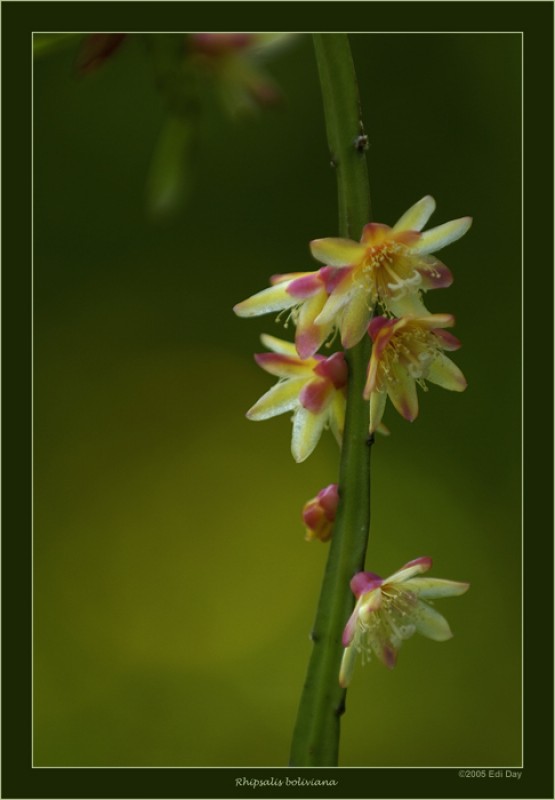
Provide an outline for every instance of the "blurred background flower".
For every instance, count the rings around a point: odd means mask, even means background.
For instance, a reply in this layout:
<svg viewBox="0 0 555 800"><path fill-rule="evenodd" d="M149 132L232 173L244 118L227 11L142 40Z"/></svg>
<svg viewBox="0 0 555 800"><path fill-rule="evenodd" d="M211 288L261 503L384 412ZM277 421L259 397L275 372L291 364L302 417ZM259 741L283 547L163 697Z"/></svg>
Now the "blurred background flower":
<svg viewBox="0 0 555 800"><path fill-rule="evenodd" d="M34 364L35 368L34 699L35 764L41 766L282 765L287 763L290 738L311 645L309 639L327 548L306 544L298 508L337 477L337 444L328 435L308 461L294 465L288 448L291 423L285 416L254 426L243 416L250 403L268 389L268 377L251 360L261 332L285 336L269 317L239 321L231 306L266 285L268 275L318 269L307 242L337 229L335 176L329 164L319 87L309 35L271 61L271 74L288 104L230 123L228 111L201 92L202 110L195 119L194 182L182 211L156 226L144 218L144 199L155 143L170 119L164 75L172 83L156 50L183 52L183 36L164 42L128 36L102 67L77 80L75 66L81 38L69 38L34 65ZM382 575L420 553L433 553L436 573L470 581L473 590L448 610L455 637L430 653L430 643L416 636L393 673L372 662L349 690L339 760L344 766L515 765L520 763L521 664L520 405L520 36L516 34L359 34L351 36L369 142L368 152L375 219L391 224L418 197L433 194L445 220L473 214L473 229L448 252L454 286L426 297L430 313L451 312L457 317L458 364L468 380L468 391L454 397L432 386L413 425L390 413L391 437L378 440L373 452L373 514L367 569ZM433 118L422 112L423 86L436 100ZM419 736L410 725L398 726L396 709L418 720ZM380 719L379 737L367 735L369 718Z"/></svg>

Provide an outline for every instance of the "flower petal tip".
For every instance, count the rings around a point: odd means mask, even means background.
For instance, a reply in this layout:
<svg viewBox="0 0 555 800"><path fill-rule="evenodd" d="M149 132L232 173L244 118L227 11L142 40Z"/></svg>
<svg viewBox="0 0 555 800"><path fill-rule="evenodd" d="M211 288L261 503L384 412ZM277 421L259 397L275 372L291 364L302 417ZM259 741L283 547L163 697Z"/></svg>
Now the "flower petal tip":
<svg viewBox="0 0 555 800"><path fill-rule="evenodd" d="M382 659L387 668L391 670L396 666L397 656L396 650L389 646L385 646L382 653Z"/></svg>

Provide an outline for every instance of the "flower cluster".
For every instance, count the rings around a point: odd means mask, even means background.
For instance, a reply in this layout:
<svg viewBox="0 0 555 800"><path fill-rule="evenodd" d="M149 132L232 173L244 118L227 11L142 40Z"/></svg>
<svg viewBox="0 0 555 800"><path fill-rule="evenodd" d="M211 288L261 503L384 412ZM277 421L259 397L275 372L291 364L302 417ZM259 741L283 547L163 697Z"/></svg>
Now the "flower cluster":
<svg viewBox="0 0 555 800"><path fill-rule="evenodd" d="M429 290L447 287L453 282L449 269L432 254L464 235L472 223L467 216L422 232L435 207L434 199L427 195L412 207L392 227L371 222L364 227L360 242L339 238L317 239L309 244L314 257L325 265L314 271L273 275L270 286L238 304L233 308L241 318L286 311L297 327L294 344L264 334L261 341L271 352L255 355L256 363L280 380L246 413L249 419L258 420L293 411L292 456L300 463L312 453L325 427L329 427L341 446L345 414L348 367L342 350L326 357L317 352L338 334L344 349L353 348L368 334L373 344L363 394L369 405L369 433L384 429L382 421L387 398L404 418L412 422L418 415L417 383L425 390L427 380L451 391L464 391L467 382L459 368L444 353L459 349L460 341L445 329L454 325L452 314L431 314L424 305L423 295ZM432 578L415 577L431 568L431 558L418 558L385 579L371 572L358 572L350 582L357 602L343 634L344 651L338 680L344 688L350 683L357 654L365 659L374 654L389 668L394 667L399 646L416 632L440 642L452 637L448 622L424 600L463 594L469 584ZM302 514L308 541L331 539L340 497L337 484L330 484L305 504Z"/></svg>
<svg viewBox="0 0 555 800"><path fill-rule="evenodd" d="M285 381L266 394L247 415L252 419L260 419L294 409L293 456L300 462L313 450L324 427L329 424L339 442L343 425L344 399L347 369L339 353L325 359L316 353L338 333L343 347L350 350L368 333L373 343L364 395L369 400L371 433L379 429L388 396L398 412L410 422L418 415L417 384L426 389L426 380L453 391L462 391L467 386L463 374L443 352L458 349L460 342L444 329L455 324L450 314L431 314L424 305L423 296L429 290L447 287L453 282L448 268L432 254L463 236L472 224L468 216L422 231L436 207L433 198L427 195L414 205L392 226L370 222L363 229L360 242L339 238L316 239L310 243L311 253L325 265L316 271L281 274L272 277L270 286L235 306L234 310L241 318L286 311L296 325L295 346L273 339L270 347L289 360L278 362L275 356L257 357L259 364ZM328 380L327 389L321 383L318 390L306 388L306 377L313 373ZM315 390L319 401L310 400ZM265 412L258 413L261 402Z"/></svg>
<svg viewBox="0 0 555 800"><path fill-rule="evenodd" d="M357 654L361 654L364 661L374 655L390 669L395 666L397 653L403 641L418 633L435 641L445 641L453 636L445 618L424 600L461 595L470 587L468 583L432 578L414 577L430 569L433 561L425 556L406 563L401 569L384 580L372 572L359 572L351 579L351 589L357 600L354 610L346 625L343 636L344 651L340 671L340 684L344 687L349 686Z"/></svg>

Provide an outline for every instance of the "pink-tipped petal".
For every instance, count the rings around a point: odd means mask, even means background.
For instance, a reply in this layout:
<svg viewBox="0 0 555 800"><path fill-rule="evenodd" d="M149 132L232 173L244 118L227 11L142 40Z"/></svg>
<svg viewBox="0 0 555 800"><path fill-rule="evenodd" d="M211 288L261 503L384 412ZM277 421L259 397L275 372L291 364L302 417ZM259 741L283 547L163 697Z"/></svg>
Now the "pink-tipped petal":
<svg viewBox="0 0 555 800"><path fill-rule="evenodd" d="M278 383L262 396L247 413L247 418L254 421L259 421L268 419L291 410L299 405L299 394L307 379L293 379Z"/></svg>
<svg viewBox="0 0 555 800"><path fill-rule="evenodd" d="M451 359L439 352L434 358L428 368L425 378L430 381L448 390L461 392L465 390L467 386L467 382L462 372Z"/></svg>
<svg viewBox="0 0 555 800"><path fill-rule="evenodd" d="M340 238L325 238L314 240L310 242L310 248L313 256L318 260L329 266L338 267L346 267L359 262L364 257L366 248L360 244L351 240Z"/></svg>
<svg viewBox="0 0 555 800"><path fill-rule="evenodd" d="M419 557L408 562L396 572L386 579L385 583L396 583L403 582L417 575L427 571L431 568L433 563L431 557Z"/></svg>
<svg viewBox="0 0 555 800"><path fill-rule="evenodd" d="M424 232L421 236L420 240L412 247L413 251L424 255L435 252L457 240L463 236L471 227L472 221L472 217L464 217L443 224Z"/></svg>
<svg viewBox="0 0 555 800"><path fill-rule="evenodd" d="M233 310L239 317L252 317L289 308L295 305L298 301L287 292L287 285L284 283L279 283L252 296L246 300L234 306Z"/></svg>
<svg viewBox="0 0 555 800"><path fill-rule="evenodd" d="M434 329L433 333L439 341L441 348L448 351L454 351L460 348L461 344L460 340L451 333L451 332L440 329Z"/></svg>
<svg viewBox="0 0 555 800"><path fill-rule="evenodd" d="M306 299L321 291L324 291L323 283L318 272L313 272L290 282L287 286L286 292L297 300Z"/></svg>
<svg viewBox="0 0 555 800"><path fill-rule="evenodd" d="M317 325L314 321L323 308L327 300L327 295L324 291L320 291L312 297L308 299L301 305L297 321L297 329L295 341L297 351L300 357L304 359L314 355L331 333L333 326L332 324L324 325Z"/></svg>
<svg viewBox="0 0 555 800"><path fill-rule="evenodd" d="M428 221L436 208L436 204L434 198L428 195L417 202L402 215L392 228L394 232L407 230L416 231L421 231Z"/></svg>
<svg viewBox="0 0 555 800"><path fill-rule="evenodd" d="M307 376L310 372L298 357L293 357L275 353L263 353L254 355L256 363L267 372L278 377L296 377Z"/></svg>

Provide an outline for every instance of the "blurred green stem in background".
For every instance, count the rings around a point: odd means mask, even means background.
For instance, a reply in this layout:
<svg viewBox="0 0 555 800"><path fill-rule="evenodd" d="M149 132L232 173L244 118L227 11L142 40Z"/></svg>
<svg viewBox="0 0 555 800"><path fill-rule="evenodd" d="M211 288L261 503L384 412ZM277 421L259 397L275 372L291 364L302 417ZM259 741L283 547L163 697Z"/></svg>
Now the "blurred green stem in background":
<svg viewBox="0 0 555 800"><path fill-rule="evenodd" d="M346 353L349 370L346 419L342 448L339 481L340 501L315 622L311 638L314 644L299 708L291 749L290 762L291 766L336 766L338 762L340 718L345 709L345 690L339 686L338 678L342 651L342 632L354 605L349 583L354 574L363 569L369 533L370 513L370 454L372 439L368 437L369 410L363 394L370 347L369 337L365 339ZM323 98L324 111L332 164L336 170L338 185L339 235L358 240L363 226L371 220L370 196L365 152L367 141L362 124L356 77L347 34L313 34Z"/></svg>
<svg viewBox="0 0 555 800"><path fill-rule="evenodd" d="M170 219L190 195L195 178L194 161L202 104L198 76L187 54L186 37L182 34L165 34L146 34L142 38L152 64L157 88L164 100L166 115L152 159L146 184L146 207L152 220Z"/></svg>

